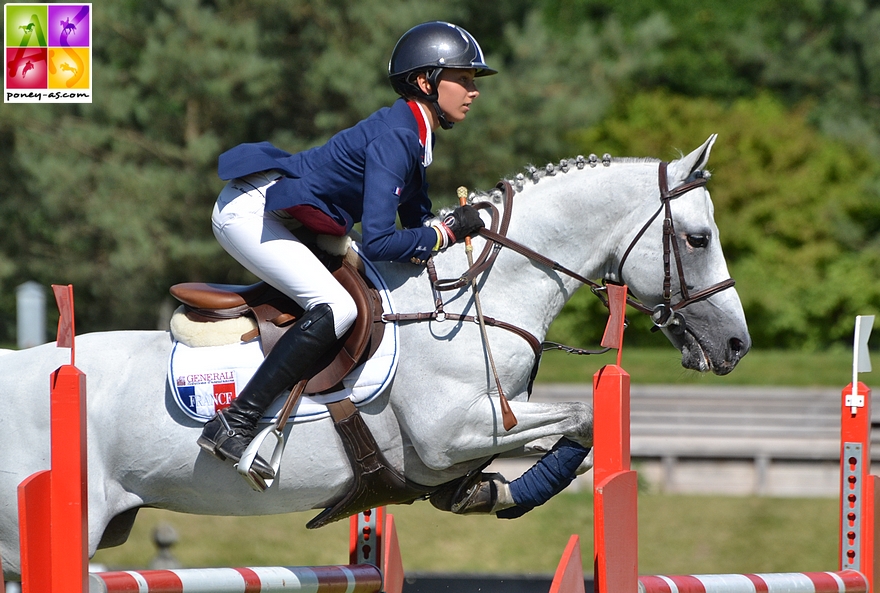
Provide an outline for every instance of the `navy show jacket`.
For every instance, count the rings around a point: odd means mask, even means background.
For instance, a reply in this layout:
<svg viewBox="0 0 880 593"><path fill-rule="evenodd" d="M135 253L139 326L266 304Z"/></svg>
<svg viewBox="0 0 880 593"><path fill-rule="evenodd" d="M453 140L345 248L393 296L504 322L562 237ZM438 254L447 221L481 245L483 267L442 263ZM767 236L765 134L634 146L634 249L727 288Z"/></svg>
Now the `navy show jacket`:
<svg viewBox="0 0 880 593"><path fill-rule="evenodd" d="M228 180L267 170L277 170L285 175L268 189L265 210L286 210L308 225L308 216L302 217L303 207L329 222L331 234L345 234L357 222L362 222L363 254L372 261L408 261L412 258L426 259L438 240L435 230L422 224L432 216L423 163L424 151L419 138L419 125L414 112L404 99L398 99L392 106L381 109L352 127L335 134L326 144L293 155L265 142L240 144L219 156L218 173L221 179ZM395 217L399 214L403 230L397 229Z"/></svg>

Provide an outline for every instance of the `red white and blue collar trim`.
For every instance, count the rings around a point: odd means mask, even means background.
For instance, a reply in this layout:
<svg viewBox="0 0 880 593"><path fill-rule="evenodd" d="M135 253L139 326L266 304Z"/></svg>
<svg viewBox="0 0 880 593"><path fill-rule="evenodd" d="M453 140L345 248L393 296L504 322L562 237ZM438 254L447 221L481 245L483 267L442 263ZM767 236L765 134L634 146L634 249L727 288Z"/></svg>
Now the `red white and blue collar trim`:
<svg viewBox="0 0 880 593"><path fill-rule="evenodd" d="M433 132L431 127L430 120L423 106L419 103L415 101L406 101L412 111L417 123L419 131L419 140L423 150L423 158L422 163L424 167L428 167L432 161Z"/></svg>

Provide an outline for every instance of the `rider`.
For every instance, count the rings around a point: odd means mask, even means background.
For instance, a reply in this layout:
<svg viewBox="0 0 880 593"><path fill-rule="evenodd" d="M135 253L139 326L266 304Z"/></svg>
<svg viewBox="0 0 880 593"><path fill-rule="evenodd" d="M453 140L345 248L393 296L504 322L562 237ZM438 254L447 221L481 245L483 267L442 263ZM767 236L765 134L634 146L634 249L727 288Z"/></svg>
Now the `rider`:
<svg viewBox="0 0 880 593"><path fill-rule="evenodd" d="M212 219L214 234L225 250L250 271L298 303L305 313L279 340L230 407L218 413L206 423L197 444L219 458L238 462L256 433L256 425L271 403L283 392L301 380L328 349L347 331L357 317L354 301L317 258L289 229L298 224L316 233L343 236L359 221L362 225L362 253L367 259L418 263L484 226L475 208L461 205L442 220L433 218L425 180L426 167L432 162L433 132L439 127L447 129L464 120L478 94L473 78L497 73L487 65L478 42L460 26L438 21L414 26L397 41L388 66L389 81L401 98L352 127L335 134L325 145L292 155L266 142L240 145L220 155L218 173L227 182L214 207ZM275 477L273 469L258 455L251 468L267 480ZM398 214L402 229L395 225Z"/></svg>

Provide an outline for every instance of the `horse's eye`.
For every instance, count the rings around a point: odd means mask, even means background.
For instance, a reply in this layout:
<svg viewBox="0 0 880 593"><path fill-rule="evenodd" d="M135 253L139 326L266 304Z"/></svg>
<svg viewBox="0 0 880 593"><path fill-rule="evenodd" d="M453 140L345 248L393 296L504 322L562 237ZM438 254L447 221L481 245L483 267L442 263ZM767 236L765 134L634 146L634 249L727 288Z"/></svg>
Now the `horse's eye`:
<svg viewBox="0 0 880 593"><path fill-rule="evenodd" d="M709 244L709 236L701 234L691 234L687 236L687 241L690 246L694 248L706 248Z"/></svg>

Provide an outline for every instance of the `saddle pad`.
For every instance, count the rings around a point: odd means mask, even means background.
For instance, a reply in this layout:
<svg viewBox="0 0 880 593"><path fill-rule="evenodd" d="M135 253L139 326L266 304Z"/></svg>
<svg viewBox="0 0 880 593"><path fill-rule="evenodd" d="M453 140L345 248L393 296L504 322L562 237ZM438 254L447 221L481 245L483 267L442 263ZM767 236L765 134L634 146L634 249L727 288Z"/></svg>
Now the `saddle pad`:
<svg viewBox="0 0 880 593"><path fill-rule="evenodd" d="M260 343L256 340L246 343L238 343L219 346L191 347L175 340L170 356L167 377L175 402L186 415L196 420L207 421L218 411L228 407L254 374L263 359ZM310 421L330 416L325 404L348 398L358 406L374 400L391 382L398 364L398 326L394 323L386 323L383 338L379 348L369 360L353 369L342 381L343 389L332 393L316 394L304 394L289 421ZM394 313L394 308L389 289L373 265L362 257L367 276L379 292L384 313ZM263 418L263 422L271 422L285 403L287 392L280 394Z"/></svg>

